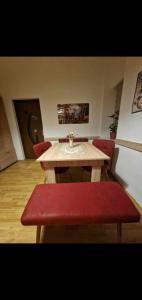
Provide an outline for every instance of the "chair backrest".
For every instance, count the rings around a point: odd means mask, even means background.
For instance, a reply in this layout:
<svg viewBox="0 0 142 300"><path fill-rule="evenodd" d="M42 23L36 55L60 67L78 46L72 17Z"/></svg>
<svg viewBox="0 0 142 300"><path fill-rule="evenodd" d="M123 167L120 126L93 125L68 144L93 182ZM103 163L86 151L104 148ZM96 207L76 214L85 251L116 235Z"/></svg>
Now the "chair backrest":
<svg viewBox="0 0 142 300"><path fill-rule="evenodd" d="M37 158L41 155L52 146L51 142L47 141L46 141L33 145L33 150ZM42 169L46 170L45 169L44 162L40 162Z"/></svg>
<svg viewBox="0 0 142 300"><path fill-rule="evenodd" d="M73 138L73 141L76 142L88 142L88 138ZM69 138L60 138L59 141L59 143L64 143L69 142Z"/></svg>
<svg viewBox="0 0 142 300"><path fill-rule="evenodd" d="M103 152L112 159L108 160L110 161L106 161L107 164L109 169L111 168L112 160L114 152L115 144L116 143L112 140L100 139L94 139L92 142L93 145L97 147L97 148Z"/></svg>

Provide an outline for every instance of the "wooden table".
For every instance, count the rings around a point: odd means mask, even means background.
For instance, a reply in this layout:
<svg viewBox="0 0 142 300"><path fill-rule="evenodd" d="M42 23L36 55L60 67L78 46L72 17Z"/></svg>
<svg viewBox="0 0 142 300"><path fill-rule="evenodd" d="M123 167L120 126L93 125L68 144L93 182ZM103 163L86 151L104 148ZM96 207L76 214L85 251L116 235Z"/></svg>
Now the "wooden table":
<svg viewBox="0 0 142 300"><path fill-rule="evenodd" d="M56 182L55 171L54 167L67 167L88 166L92 166L91 179L92 182L96 181L100 181L101 173L101 168L104 163L104 160L109 160L110 158L97 148L91 144L87 142L82 142L80 143L74 143L73 147L71 148L70 149L69 143L59 143L55 144L41 155L36 161L40 162L44 162L47 168L45 172L46 179L46 183L54 183Z"/></svg>

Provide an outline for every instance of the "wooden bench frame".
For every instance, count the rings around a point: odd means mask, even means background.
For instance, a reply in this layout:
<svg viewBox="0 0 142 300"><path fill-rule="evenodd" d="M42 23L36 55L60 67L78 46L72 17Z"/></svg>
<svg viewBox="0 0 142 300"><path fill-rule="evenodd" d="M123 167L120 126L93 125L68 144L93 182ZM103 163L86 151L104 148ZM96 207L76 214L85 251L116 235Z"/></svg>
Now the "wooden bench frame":
<svg viewBox="0 0 142 300"><path fill-rule="evenodd" d="M122 241L122 224L121 223L117 223L117 239L118 243L121 243ZM37 244L41 243L41 233L42 225L38 225L36 231L36 242Z"/></svg>

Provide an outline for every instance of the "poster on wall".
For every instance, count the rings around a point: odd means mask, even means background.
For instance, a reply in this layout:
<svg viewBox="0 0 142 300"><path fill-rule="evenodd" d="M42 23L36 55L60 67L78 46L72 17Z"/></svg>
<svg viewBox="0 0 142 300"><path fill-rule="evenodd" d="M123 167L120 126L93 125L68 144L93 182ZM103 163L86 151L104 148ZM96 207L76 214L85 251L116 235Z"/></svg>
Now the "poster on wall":
<svg viewBox="0 0 142 300"><path fill-rule="evenodd" d="M137 112L142 111L142 71L138 73L137 79L135 92L132 106L132 113L136 113Z"/></svg>
<svg viewBox="0 0 142 300"><path fill-rule="evenodd" d="M77 123L79 124L84 123L88 123L89 121L89 103L74 103L70 104L58 104L57 106L58 120L59 124L72 124Z"/></svg>

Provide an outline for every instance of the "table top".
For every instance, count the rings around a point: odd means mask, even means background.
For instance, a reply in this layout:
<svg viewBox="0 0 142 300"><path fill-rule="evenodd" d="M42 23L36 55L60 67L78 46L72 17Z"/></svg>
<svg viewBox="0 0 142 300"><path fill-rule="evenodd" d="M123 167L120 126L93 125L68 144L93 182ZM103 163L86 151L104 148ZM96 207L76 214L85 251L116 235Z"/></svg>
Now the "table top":
<svg viewBox="0 0 142 300"><path fill-rule="evenodd" d="M41 162L56 162L61 161L65 162L74 161L90 161L90 162L95 160L96 161L108 160L111 158L105 154L93 145L87 142L81 142L79 143L74 143L72 149L69 145L69 143L57 143L55 144L42 154L36 161Z"/></svg>

